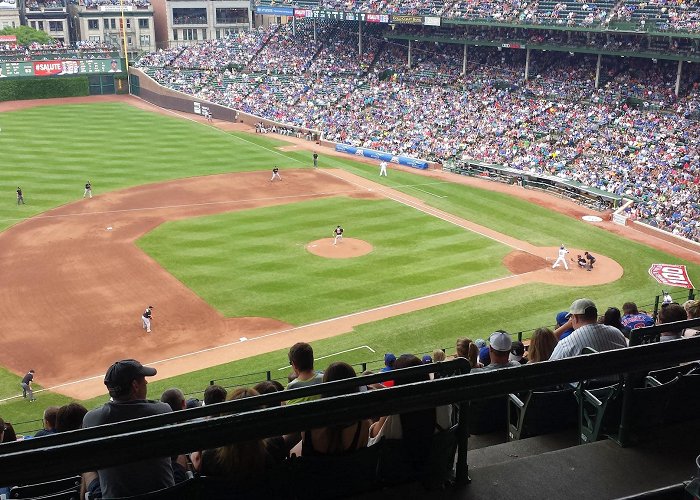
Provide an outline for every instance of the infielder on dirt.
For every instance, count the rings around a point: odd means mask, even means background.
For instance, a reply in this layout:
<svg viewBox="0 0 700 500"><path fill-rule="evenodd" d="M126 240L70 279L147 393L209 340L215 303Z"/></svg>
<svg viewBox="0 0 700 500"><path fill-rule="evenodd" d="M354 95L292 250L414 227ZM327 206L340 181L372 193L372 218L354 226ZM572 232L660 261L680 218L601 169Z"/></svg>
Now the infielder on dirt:
<svg viewBox="0 0 700 500"><path fill-rule="evenodd" d="M271 182L277 179L281 181L282 179L279 173L279 169L276 165L272 170L272 176L270 180Z"/></svg>
<svg viewBox="0 0 700 500"><path fill-rule="evenodd" d="M565 247L562 243L558 251L558 257L555 262L551 269L553 269L559 266L560 263L564 263L563 264L566 270L570 270L569 269L566 259L566 256L569 252Z"/></svg>
<svg viewBox="0 0 700 500"><path fill-rule="evenodd" d="M143 327L146 331L146 333L151 333L152 308L155 306L149 305L145 310L142 315L142 325Z"/></svg>

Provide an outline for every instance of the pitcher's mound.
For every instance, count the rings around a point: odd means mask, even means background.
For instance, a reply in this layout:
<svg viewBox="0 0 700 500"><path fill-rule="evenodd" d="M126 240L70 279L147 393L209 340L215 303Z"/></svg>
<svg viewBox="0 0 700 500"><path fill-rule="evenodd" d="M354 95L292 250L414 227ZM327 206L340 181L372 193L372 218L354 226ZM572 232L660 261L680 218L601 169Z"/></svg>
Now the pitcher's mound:
<svg viewBox="0 0 700 500"><path fill-rule="evenodd" d="M540 269L546 268L549 264L544 258L521 251L515 250L504 257L503 264L514 274L521 274Z"/></svg>
<svg viewBox="0 0 700 500"><path fill-rule="evenodd" d="M313 241L306 245L306 249L311 253L322 257L331 258L351 258L361 256L370 253L373 249L372 245L365 241L357 239L345 238L336 245L333 245L334 238L326 238Z"/></svg>

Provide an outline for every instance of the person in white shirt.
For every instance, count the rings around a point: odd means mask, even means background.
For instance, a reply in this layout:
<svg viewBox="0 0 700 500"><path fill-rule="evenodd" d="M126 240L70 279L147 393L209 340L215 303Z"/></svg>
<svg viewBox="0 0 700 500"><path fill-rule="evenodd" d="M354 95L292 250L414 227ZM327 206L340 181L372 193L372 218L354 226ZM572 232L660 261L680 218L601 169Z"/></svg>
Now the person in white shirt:
<svg viewBox="0 0 700 500"><path fill-rule="evenodd" d="M566 256L569 252L568 251L562 243L558 251L558 257L552 267L552 269L556 268L561 264L563 264L566 270L570 270L567 263Z"/></svg>
<svg viewBox="0 0 700 500"><path fill-rule="evenodd" d="M387 163L386 161L382 161L380 164L380 176L387 176Z"/></svg>
<svg viewBox="0 0 700 500"><path fill-rule="evenodd" d="M589 299L582 298L574 301L570 307L569 316L575 331L558 343L549 359L554 360L577 356L581 354L582 349L588 347L600 352L627 347L627 342L621 331L614 327L597 323L598 313L595 304Z"/></svg>

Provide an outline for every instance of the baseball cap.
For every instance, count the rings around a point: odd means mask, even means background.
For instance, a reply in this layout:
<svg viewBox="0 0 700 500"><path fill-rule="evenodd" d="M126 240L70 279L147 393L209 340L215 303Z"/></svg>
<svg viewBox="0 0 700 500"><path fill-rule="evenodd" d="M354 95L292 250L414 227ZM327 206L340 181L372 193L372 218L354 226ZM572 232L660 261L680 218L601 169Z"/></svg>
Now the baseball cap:
<svg viewBox="0 0 700 500"><path fill-rule="evenodd" d="M422 357L422 361L424 364L428 364L433 362L431 355L427 355L427 354Z"/></svg>
<svg viewBox="0 0 700 500"><path fill-rule="evenodd" d="M142 376L154 376L158 371L154 368L144 366L139 362L133 359L127 359L115 362L107 371L104 380L104 384L110 389L118 391L124 390L132 381Z"/></svg>
<svg viewBox="0 0 700 500"><path fill-rule="evenodd" d="M585 314L588 309L593 308L597 314L597 309L593 301L589 299L583 298L582 299L578 299L573 302L570 308L569 313L567 316Z"/></svg>
<svg viewBox="0 0 700 500"><path fill-rule="evenodd" d="M507 332L501 331L497 331L492 333L489 339L490 346L496 351L506 352L510 352L512 345L512 340L510 336Z"/></svg>
<svg viewBox="0 0 700 500"><path fill-rule="evenodd" d="M389 364L395 362L396 360L396 356L392 353L386 353L384 357L384 362L385 364Z"/></svg>
<svg viewBox="0 0 700 500"><path fill-rule="evenodd" d="M560 326L567 322L568 320L569 313L566 311L562 311L556 314L556 322L557 326Z"/></svg>
<svg viewBox="0 0 700 500"><path fill-rule="evenodd" d="M519 341L513 341L512 344L511 351L510 351L512 356L520 357L521 359L523 355L524 357L525 349L523 342Z"/></svg>
<svg viewBox="0 0 700 500"><path fill-rule="evenodd" d="M487 347L487 344L485 340L483 339L476 339L474 342L475 345L480 349L484 347Z"/></svg>
<svg viewBox="0 0 700 500"><path fill-rule="evenodd" d="M486 347L482 347L479 351L478 358L481 363L485 365L491 364L490 363L490 358L489 347L485 346Z"/></svg>

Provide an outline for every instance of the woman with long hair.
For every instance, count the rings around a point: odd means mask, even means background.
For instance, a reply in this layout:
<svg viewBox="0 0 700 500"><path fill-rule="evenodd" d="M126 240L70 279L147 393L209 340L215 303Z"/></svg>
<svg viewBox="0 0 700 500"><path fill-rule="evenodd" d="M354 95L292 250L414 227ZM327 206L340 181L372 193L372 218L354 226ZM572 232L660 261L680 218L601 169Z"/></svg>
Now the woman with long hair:
<svg viewBox="0 0 700 500"><path fill-rule="evenodd" d="M274 463L272 458L266 449L265 440L261 439L237 442L211 450L206 450L201 453L201 461L193 460L197 469L202 475L220 477L232 480L235 484L248 485L262 481L265 476L266 469ZM228 394L227 400L231 401L260 395L255 389L245 388L238 388Z"/></svg>
<svg viewBox="0 0 700 500"><path fill-rule="evenodd" d="M351 452L367 446L371 421L367 419L355 421L312 430L302 433L302 441L301 452L302 456L338 455ZM352 366L343 362L336 362L329 365L324 372L323 381L325 383L340 380L356 378L356 373ZM359 387L332 393L324 393L323 397L328 397L359 392Z"/></svg>
<svg viewBox="0 0 700 500"><path fill-rule="evenodd" d="M557 338L549 328L542 327L535 330L530 340L527 357L529 364L548 360L558 342Z"/></svg>

